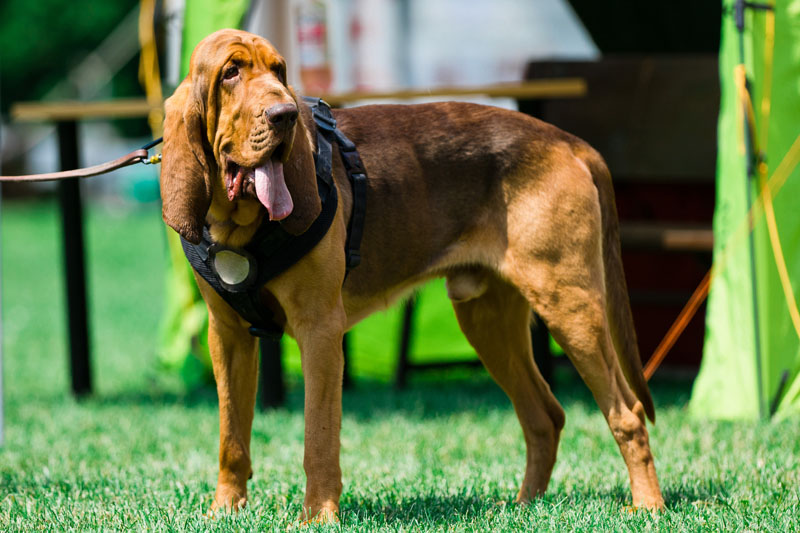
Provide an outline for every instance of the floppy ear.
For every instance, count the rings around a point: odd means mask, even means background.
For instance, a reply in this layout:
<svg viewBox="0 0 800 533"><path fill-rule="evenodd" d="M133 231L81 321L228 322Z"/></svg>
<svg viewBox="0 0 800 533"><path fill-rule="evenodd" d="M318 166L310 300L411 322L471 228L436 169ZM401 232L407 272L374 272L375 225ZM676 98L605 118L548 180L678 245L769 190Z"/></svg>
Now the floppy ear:
<svg viewBox="0 0 800 533"><path fill-rule="evenodd" d="M211 200L211 168L204 149L203 138L204 134L203 101L195 97L191 80L187 77L166 102L165 106L164 141L160 179L162 203L162 215L165 222L188 241L196 244L200 242L205 219Z"/></svg>
<svg viewBox="0 0 800 533"><path fill-rule="evenodd" d="M290 215L280 222L283 228L291 234L298 235L306 231L319 215L322 208L318 190L313 155L313 150L310 140L310 132L307 125L314 123L306 105L300 103L300 116L295 129L291 152L287 160L284 164L284 178L288 189L291 195L294 207Z"/></svg>

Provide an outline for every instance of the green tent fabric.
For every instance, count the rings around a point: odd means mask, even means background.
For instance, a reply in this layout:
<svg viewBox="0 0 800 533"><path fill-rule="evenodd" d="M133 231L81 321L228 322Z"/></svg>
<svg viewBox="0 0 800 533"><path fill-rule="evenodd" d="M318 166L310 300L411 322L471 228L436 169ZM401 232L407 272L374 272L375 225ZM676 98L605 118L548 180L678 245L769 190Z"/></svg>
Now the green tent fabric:
<svg viewBox="0 0 800 533"><path fill-rule="evenodd" d="M747 174L745 157L742 152L742 112L733 70L740 61L738 30L735 25L733 0L724 0L720 70L722 96L718 132L717 195L714 223L714 258L716 273L711 286L706 318L707 330L702 365L692 393L689 411L698 416L728 419L754 419L771 415L782 417L800 413L800 345L781 284L761 204L757 203L754 235L755 274L758 335L755 329L750 248L746 227L747 202L746 195ZM762 146L766 138L765 162L768 166L767 176L772 176L800 133L800 0L775 3L773 65L769 95L771 106L767 121L762 113L762 97L770 79L765 67L765 49L768 45L768 14L747 8L744 33L745 62L756 118L756 136ZM795 294L800 293L800 214L796 202L800 194L800 170L795 167L774 199L774 208L782 247ZM750 183L753 200L758 197L759 188L756 180ZM760 349L755 350L758 336Z"/></svg>
<svg viewBox="0 0 800 533"><path fill-rule="evenodd" d="M249 0L187 0L185 5L182 50L181 72L184 76L188 73L189 63L192 51L201 40L215 31L226 28L240 28L244 17L247 12L250 2Z"/></svg>

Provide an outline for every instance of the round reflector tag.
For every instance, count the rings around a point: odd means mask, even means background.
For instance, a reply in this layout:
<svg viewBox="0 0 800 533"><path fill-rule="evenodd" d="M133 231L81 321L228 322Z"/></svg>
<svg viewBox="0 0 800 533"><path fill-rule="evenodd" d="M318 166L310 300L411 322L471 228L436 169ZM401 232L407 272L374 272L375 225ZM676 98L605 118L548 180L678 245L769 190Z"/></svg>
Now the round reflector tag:
<svg viewBox="0 0 800 533"><path fill-rule="evenodd" d="M233 291L241 291L246 290L255 278L255 262L251 255L244 251L234 250L215 245L208 249L212 258L211 263L213 269L222 285L226 288Z"/></svg>

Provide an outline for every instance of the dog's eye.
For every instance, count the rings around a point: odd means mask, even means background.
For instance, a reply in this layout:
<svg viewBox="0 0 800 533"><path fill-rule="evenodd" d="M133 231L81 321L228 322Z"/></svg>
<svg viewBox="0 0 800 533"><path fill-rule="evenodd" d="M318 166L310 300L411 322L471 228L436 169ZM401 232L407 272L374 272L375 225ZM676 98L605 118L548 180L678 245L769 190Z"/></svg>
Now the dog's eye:
<svg viewBox="0 0 800 533"><path fill-rule="evenodd" d="M286 85L286 68L284 64L280 63L274 66L273 65L273 70L279 80L282 84Z"/></svg>
<svg viewBox="0 0 800 533"><path fill-rule="evenodd" d="M224 71L223 76L223 80L231 80L239 75L239 67L236 65L231 65Z"/></svg>

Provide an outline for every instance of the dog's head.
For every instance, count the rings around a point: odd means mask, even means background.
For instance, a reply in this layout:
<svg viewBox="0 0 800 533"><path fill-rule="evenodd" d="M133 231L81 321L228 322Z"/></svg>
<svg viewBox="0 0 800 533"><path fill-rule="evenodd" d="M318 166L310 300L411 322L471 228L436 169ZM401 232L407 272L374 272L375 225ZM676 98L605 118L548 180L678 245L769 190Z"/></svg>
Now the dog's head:
<svg viewBox="0 0 800 533"><path fill-rule="evenodd" d="M295 93L286 83L286 62L270 43L262 38L239 30L220 30L201 41L192 54L189 74L166 103L163 156L160 182L163 205L162 212L165 222L190 242L199 243L206 216L213 204L219 212L228 214L236 210L267 216L272 220L279 220L290 233L302 233L318 215L321 208L316 189L311 151Z"/></svg>

